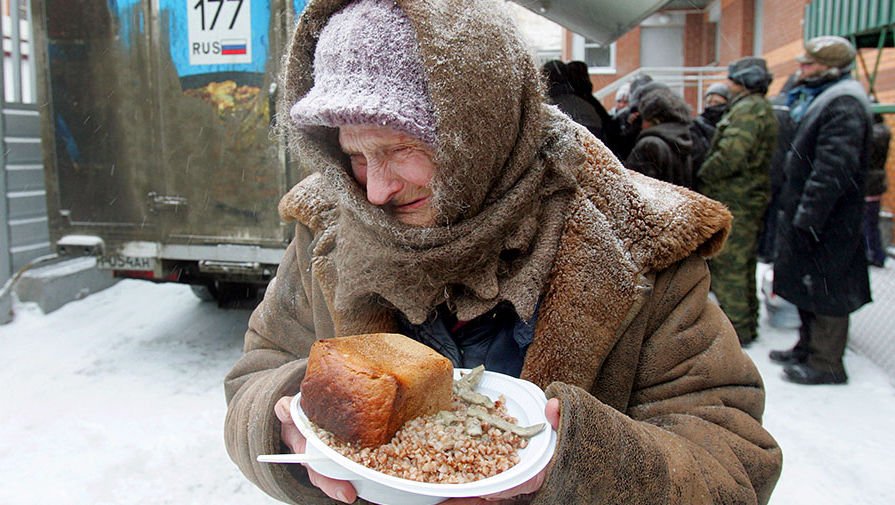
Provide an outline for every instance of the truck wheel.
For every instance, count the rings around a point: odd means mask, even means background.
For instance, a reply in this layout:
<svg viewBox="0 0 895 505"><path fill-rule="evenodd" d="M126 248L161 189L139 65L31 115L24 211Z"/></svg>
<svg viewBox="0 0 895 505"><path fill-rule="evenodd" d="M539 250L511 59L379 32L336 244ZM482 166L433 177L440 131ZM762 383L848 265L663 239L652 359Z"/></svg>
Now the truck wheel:
<svg viewBox="0 0 895 505"><path fill-rule="evenodd" d="M190 285L193 292L201 301L216 301L221 307L232 302L236 302L254 299L257 295L259 289L257 285L247 283L231 282L213 281L207 284L197 285Z"/></svg>
<svg viewBox="0 0 895 505"><path fill-rule="evenodd" d="M249 283L227 282L217 282L217 293L216 298L219 304L222 305L231 302L236 302L254 299L257 295L258 291L258 286Z"/></svg>
<svg viewBox="0 0 895 505"><path fill-rule="evenodd" d="M190 287L194 295L202 301L205 302L210 302L218 300L212 290L216 291L213 285L198 285L194 284L189 286Z"/></svg>

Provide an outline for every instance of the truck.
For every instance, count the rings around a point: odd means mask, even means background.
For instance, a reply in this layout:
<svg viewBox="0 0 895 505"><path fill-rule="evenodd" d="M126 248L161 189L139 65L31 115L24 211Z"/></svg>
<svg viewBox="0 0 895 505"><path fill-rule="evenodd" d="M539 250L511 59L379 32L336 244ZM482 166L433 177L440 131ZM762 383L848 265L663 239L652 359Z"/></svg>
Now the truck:
<svg viewBox="0 0 895 505"><path fill-rule="evenodd" d="M190 284L199 297L221 301L252 296L271 279L292 235L292 227L279 219L276 202L303 174L272 132L277 94L276 79L288 37L305 0L34 0L32 7L38 102L40 109L50 243L60 256L94 255L99 269L112 270L116 276Z"/></svg>

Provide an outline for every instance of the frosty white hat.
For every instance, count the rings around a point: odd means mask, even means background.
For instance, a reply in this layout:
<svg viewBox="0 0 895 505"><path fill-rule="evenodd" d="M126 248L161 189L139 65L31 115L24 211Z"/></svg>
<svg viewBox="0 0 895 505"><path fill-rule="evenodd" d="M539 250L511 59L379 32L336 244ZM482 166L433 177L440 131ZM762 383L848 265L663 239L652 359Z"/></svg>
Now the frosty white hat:
<svg viewBox="0 0 895 505"><path fill-rule="evenodd" d="M391 0L359 0L349 4L333 15L320 34L315 51L314 64L314 84L310 91L292 106L289 114L298 126L380 125L404 132L431 145L435 145L435 123L434 108L429 97L417 40L412 26L405 13Z"/></svg>

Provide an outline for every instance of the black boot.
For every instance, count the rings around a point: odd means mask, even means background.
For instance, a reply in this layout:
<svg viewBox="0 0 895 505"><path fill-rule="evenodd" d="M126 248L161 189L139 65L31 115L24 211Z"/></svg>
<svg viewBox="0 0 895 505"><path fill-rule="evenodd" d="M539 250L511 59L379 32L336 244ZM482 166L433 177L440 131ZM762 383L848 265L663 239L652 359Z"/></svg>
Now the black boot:
<svg viewBox="0 0 895 505"><path fill-rule="evenodd" d="M790 350L773 350L769 352L769 357L773 362L785 365L790 365L804 363L808 356L808 352L801 349L795 348Z"/></svg>
<svg viewBox="0 0 895 505"><path fill-rule="evenodd" d="M784 369L785 378L791 382L808 385L833 384L843 384L847 382L847 376L845 372L825 371L819 370L811 366L807 363L797 363L795 364L787 365Z"/></svg>

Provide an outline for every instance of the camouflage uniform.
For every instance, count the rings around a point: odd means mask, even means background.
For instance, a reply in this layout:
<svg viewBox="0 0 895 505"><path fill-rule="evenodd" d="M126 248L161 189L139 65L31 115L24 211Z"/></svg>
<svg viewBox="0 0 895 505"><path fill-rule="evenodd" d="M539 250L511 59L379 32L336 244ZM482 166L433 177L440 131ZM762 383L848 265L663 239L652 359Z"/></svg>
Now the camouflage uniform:
<svg viewBox="0 0 895 505"><path fill-rule="evenodd" d="M755 277L758 241L762 226L763 216L770 197L769 162L776 143L777 125L772 106L762 94L748 92L738 96L720 122L708 156L697 173L697 187L700 192L727 205L734 217L733 226L725 248L711 263L712 290L736 330L742 344L747 344L757 337L758 306Z"/></svg>

